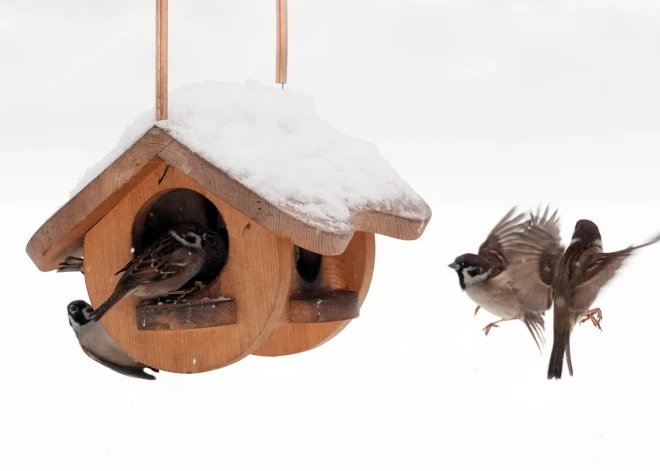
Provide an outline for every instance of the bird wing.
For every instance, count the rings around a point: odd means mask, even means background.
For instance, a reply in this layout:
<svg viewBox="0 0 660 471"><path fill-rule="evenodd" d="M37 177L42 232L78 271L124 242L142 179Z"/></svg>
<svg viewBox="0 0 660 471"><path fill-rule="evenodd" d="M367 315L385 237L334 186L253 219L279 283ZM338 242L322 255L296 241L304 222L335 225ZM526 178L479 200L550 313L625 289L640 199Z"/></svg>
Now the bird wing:
<svg viewBox="0 0 660 471"><path fill-rule="evenodd" d="M139 257L135 257L130 261L123 267L114 274L114 276L115 276L123 272L129 271L132 266L139 262Z"/></svg>
<svg viewBox="0 0 660 471"><path fill-rule="evenodd" d="M187 266L186 256L190 249L172 243L154 243L149 247L139 256L130 261L125 267L118 271L115 275L124 272L124 274L118 283L128 289L141 285L161 281L178 275L185 271ZM163 239L172 237L168 234L164 234Z"/></svg>
<svg viewBox="0 0 660 471"><path fill-rule="evenodd" d="M660 241L660 235L648 242L638 246L632 246L616 252L609 253L597 252L589 254L585 262L586 267L582 274L582 281L575 287L572 304L575 309L585 310L589 309L599 291L606 283L612 279L625 260L629 257L634 250L653 244Z"/></svg>
<svg viewBox="0 0 660 471"><path fill-rule="evenodd" d="M524 213L513 217L516 208L514 205L491 231L485 241L481 244L478 254L486 259L491 266L491 277L496 276L504 270L508 263L507 251L513 241L515 241L515 236L522 228L521 222L524 217Z"/></svg>
<svg viewBox="0 0 660 471"><path fill-rule="evenodd" d="M529 222L526 228L516 235L516 240L512 243L507 252L511 261L507 269L518 298L525 308L533 312L543 312L549 309L552 303L552 279L554 267L565 249L561 244L559 218L556 211L549 216L549 205L541 215L540 208L537 214L530 214Z"/></svg>
<svg viewBox="0 0 660 471"><path fill-rule="evenodd" d="M106 367L118 373L131 377L148 380L155 380L156 377L145 372L143 368L148 368L157 373L160 370L158 370L136 362L136 366L121 365L96 356L92 351L81 345L84 352L92 359Z"/></svg>

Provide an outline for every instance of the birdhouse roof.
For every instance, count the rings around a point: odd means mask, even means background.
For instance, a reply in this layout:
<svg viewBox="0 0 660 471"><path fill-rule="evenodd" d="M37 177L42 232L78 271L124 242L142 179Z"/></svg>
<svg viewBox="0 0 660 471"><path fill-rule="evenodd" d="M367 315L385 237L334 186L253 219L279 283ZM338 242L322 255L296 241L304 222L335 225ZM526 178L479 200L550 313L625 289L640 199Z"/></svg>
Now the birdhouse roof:
<svg viewBox="0 0 660 471"><path fill-rule="evenodd" d="M61 208L34 234L27 247L28 254L41 270L52 270L67 255L79 253L85 233L117 204L155 162L165 161L261 225L302 247L328 256L343 252L355 231L373 232L401 239L412 240L421 236L431 216L430 207L397 173L372 144L350 137L335 129L319 117L310 98L301 94L255 83L203 82L181 86L169 93L168 120L155 122L153 109L142 113L125 131L116 147L96 165L88 169L72 192L70 201Z"/></svg>

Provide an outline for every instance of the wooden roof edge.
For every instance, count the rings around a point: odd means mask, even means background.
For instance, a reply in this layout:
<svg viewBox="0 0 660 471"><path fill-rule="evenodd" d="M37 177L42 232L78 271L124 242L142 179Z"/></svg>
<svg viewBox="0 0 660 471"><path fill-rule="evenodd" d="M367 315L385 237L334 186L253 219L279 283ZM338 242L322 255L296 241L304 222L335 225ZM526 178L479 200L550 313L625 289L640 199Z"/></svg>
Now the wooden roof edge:
<svg viewBox="0 0 660 471"><path fill-rule="evenodd" d="M168 164L183 171L191 178L250 218L280 236L289 239L295 244L305 249L326 255L337 255L344 252L355 231L372 232L403 240L414 240L422 235L432 215L431 210L427 203L420 197L422 208L413 208L423 215L421 218L409 217L403 205L398 214L395 208L388 211L375 209L359 210L352 214L348 230L330 230L323 228L324 224L312 220L306 215L270 202L197 154L180 142L175 139L158 155Z"/></svg>
<svg viewBox="0 0 660 471"><path fill-rule="evenodd" d="M38 229L27 244L26 251L37 267L43 271L53 270L68 255L79 255L84 235L145 177L150 173L161 160L179 170L248 217L280 236L288 239L302 248L326 255L338 255L345 250L355 231L373 232L404 240L414 240L421 236L431 216L431 210L422 199L424 217L420 219L406 217L404 210L399 214L377 210L359 211L352 215L350 229L346 231L326 230L306 216L269 202L208 161L198 155L160 128L154 126L61 208Z"/></svg>
<svg viewBox="0 0 660 471"><path fill-rule="evenodd" d="M27 254L41 271L52 271L68 255L79 255L84 235L103 217L159 163L155 159L163 148L167 147L173 140L170 136L152 128L139 139L117 159L61 207L33 234L26 247Z"/></svg>
<svg viewBox="0 0 660 471"><path fill-rule="evenodd" d="M432 216L432 212L429 206L424 202L425 209L423 218L407 217L403 215L376 210L359 212L353 217L353 225L356 231L372 232L401 240L414 240L419 239L424 232Z"/></svg>

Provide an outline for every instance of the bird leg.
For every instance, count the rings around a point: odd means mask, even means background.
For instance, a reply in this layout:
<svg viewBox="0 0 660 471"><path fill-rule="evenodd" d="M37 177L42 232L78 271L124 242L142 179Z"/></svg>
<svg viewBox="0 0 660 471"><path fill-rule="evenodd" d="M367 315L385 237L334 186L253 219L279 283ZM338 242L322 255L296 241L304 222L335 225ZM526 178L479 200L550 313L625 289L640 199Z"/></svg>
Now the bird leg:
<svg viewBox="0 0 660 471"><path fill-rule="evenodd" d="M588 311L586 317L580 321L581 324L589 320L591 320L594 326L598 328L602 331L602 328L600 324L602 320L602 312L600 308L595 308Z"/></svg>
<svg viewBox="0 0 660 471"><path fill-rule="evenodd" d="M482 306L478 305L477 306L474 312L474 316L476 316L481 307Z"/></svg>
<svg viewBox="0 0 660 471"><path fill-rule="evenodd" d="M497 325L498 323L506 321L511 319L499 319L501 320L491 323L484 327L483 331L485 332L485 335L488 335L490 331L493 327L495 327L499 328L499 325Z"/></svg>

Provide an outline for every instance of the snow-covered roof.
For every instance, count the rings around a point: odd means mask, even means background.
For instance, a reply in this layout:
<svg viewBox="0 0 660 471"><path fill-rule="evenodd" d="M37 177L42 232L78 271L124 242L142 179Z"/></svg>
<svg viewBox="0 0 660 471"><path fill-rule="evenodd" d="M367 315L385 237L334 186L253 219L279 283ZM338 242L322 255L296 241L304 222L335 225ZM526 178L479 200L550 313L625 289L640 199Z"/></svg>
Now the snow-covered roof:
<svg viewBox="0 0 660 471"><path fill-rule="evenodd" d="M72 193L71 200L53 215L35 234L28 244L27 252L41 270L51 270L67 255L79 254L84 234L110 210L157 158L180 171L209 191L268 229L306 249L329 255L342 253L355 231L373 232L408 240L420 238L431 216L431 210L421 197L403 180L372 144L350 137L335 129L319 117L310 98L304 95L250 81L245 84L230 82L204 82L182 86L169 93L168 120L154 121L154 109L141 113L125 131L116 147L102 160L87 170Z"/></svg>
<svg viewBox="0 0 660 471"><path fill-rule="evenodd" d="M351 213L366 208L388 211L394 206L405 207L400 216L424 220L429 209L424 202L398 174L372 144L349 136L335 129L318 115L310 97L289 90L265 86L252 80L246 83L206 81L181 86L169 93L168 120L156 122L154 109L141 113L125 131L116 147L102 160L87 170L72 192L72 197L94 179L153 126L158 126L194 152L231 176L269 202L308 216L319 229L342 232L349 229Z"/></svg>

